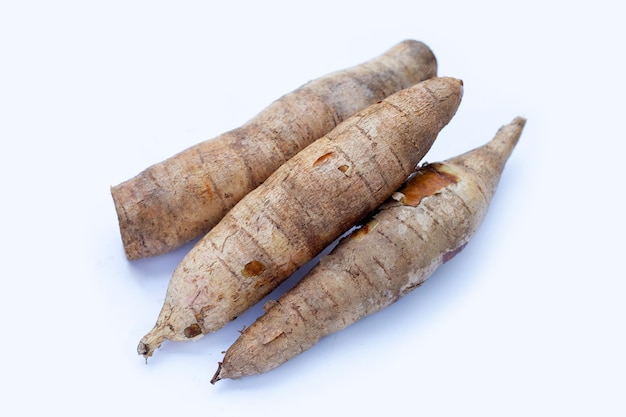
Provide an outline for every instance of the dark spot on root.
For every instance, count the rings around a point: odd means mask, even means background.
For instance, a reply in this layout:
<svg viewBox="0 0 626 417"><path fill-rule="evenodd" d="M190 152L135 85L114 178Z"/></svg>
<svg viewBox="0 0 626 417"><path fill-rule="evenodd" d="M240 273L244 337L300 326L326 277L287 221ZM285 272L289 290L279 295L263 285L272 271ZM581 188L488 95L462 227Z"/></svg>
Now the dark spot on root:
<svg viewBox="0 0 626 417"><path fill-rule="evenodd" d="M184 329L184 333L185 337L190 338L196 337L202 333L201 327L196 323L195 323L190 326Z"/></svg>
<svg viewBox="0 0 626 417"><path fill-rule="evenodd" d="M349 166L347 165L342 165L337 168L342 172L345 173L349 170Z"/></svg>
<svg viewBox="0 0 626 417"><path fill-rule="evenodd" d="M242 275L245 277L251 277L260 275L265 269L265 265L259 261L257 260L253 260L245 265L242 271Z"/></svg>
<svg viewBox="0 0 626 417"><path fill-rule="evenodd" d="M314 167L318 165L324 161L334 156L335 154L335 152L331 151L321 156L315 161L313 165Z"/></svg>
<svg viewBox="0 0 626 417"><path fill-rule="evenodd" d="M464 249L464 248L467 244L467 242L465 243L459 247L453 250L448 252L443 255L443 263L445 263L452 259L455 256Z"/></svg>
<svg viewBox="0 0 626 417"><path fill-rule="evenodd" d="M400 191L403 196L400 201L402 204L415 207L420 203L423 198L439 193L449 185L458 183L459 178L445 169L445 165L437 163L422 166Z"/></svg>
<svg viewBox="0 0 626 417"><path fill-rule="evenodd" d="M149 350L148 346L146 345L142 342L141 341L138 345L137 350L138 354L144 356L148 354Z"/></svg>

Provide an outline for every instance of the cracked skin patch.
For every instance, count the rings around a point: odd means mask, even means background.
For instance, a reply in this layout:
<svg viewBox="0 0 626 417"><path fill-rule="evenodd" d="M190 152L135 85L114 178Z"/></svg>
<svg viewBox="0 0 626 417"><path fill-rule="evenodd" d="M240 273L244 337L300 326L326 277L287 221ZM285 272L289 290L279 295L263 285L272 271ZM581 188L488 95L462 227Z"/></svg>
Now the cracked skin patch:
<svg viewBox="0 0 626 417"><path fill-rule="evenodd" d="M265 265L261 262L257 260L252 260L254 261L251 261L245 265L242 271L242 275L245 277L251 277L260 275L265 269Z"/></svg>
<svg viewBox="0 0 626 417"><path fill-rule="evenodd" d="M437 194L450 185L458 183L459 179L445 164L439 163L433 163L425 166L419 169L415 175L403 188L400 192L403 196L399 201L404 205L416 207L420 203L423 198Z"/></svg>

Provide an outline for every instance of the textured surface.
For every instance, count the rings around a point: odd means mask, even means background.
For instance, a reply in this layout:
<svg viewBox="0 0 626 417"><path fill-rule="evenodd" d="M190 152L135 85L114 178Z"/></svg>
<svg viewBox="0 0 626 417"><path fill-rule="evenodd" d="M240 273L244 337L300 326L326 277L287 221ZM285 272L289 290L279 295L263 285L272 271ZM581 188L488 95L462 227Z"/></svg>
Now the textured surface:
<svg viewBox="0 0 626 417"><path fill-rule="evenodd" d="M424 2L355 0L217 2L213 1L0 1L1 65L0 89L3 198L3 322L1 415L46 416L57 410L67 416L111 417L116 415L262 417L297 417L418 415L438 417L626 416L626 334L623 330L626 311L622 236L626 235L625 209L618 179L624 176L624 109L626 61L623 54L626 29L619 1L565 3L530 0L515 4L489 0ZM322 340L310 350L269 373L209 385L209 380L228 346L263 312L259 304L216 333L193 343L169 343L146 364L134 349L160 310L170 276L191 244L162 256L127 262L109 188L183 148L237 126L282 94L317 76L364 61L405 37L424 40L438 57L440 74L463 78L465 93L460 109L424 159L439 162L482 144L500 125L520 114L528 119L521 139L506 167L489 212L475 237L456 258L442 266L420 287L384 310ZM275 300L302 275L298 273L271 295Z"/></svg>
<svg viewBox="0 0 626 417"><path fill-rule="evenodd" d="M322 337L342 329L368 315L381 310L424 282L436 268L449 260L463 248L474 234L484 218L506 162L518 141L525 123L525 119L517 118L510 124L500 129L492 141L481 147L445 162L426 165L420 168L407 184L386 203L367 224L342 240L332 253L322 258L319 264L293 289L267 307L265 315L247 328L228 351L212 382L225 378L237 378L271 370L314 345Z"/></svg>
<svg viewBox="0 0 626 417"><path fill-rule="evenodd" d="M164 305L155 327L139 344L138 352L148 358L164 339L186 340L218 329L260 300L297 269L311 259L334 240L387 199L411 173L431 146L441 129L451 120L460 103L463 90L461 81L453 78L432 78L395 94L353 116L284 164L261 185L241 200L188 254L174 272L169 285Z"/></svg>
<svg viewBox="0 0 626 417"><path fill-rule="evenodd" d="M426 45L418 41L408 40L398 44L382 55L363 64L319 78L278 99L244 125L210 140L198 144L164 161L151 166L133 178L111 188L119 223L120 232L127 257L133 259L162 254L206 233L244 196L259 185L284 162L315 140L327 133L339 123L360 110L400 90L436 75L437 63L434 55Z"/></svg>

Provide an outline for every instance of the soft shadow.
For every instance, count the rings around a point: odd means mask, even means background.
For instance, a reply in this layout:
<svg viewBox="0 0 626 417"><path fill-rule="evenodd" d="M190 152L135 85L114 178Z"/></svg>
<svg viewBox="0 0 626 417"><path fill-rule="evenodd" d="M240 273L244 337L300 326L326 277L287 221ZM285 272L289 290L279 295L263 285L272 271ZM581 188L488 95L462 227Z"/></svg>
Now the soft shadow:
<svg viewBox="0 0 626 417"><path fill-rule="evenodd" d="M186 255L193 247L199 239L196 239L168 253L162 255L130 261L127 261L128 269L129 273L134 277L138 279L151 279L165 275L169 278L174 270Z"/></svg>

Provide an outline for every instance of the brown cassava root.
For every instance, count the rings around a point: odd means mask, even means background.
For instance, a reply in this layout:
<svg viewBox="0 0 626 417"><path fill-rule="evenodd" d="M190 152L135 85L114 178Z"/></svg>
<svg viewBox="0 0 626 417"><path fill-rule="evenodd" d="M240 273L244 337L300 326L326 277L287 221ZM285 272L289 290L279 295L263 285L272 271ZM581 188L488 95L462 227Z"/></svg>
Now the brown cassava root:
<svg viewBox="0 0 626 417"><path fill-rule="evenodd" d="M358 66L331 74L308 83L277 100L244 125L210 140L198 144L166 160L151 166L133 178L111 188L126 256L132 260L165 253L205 234L243 197L260 184L283 163L305 147L328 132L346 118L393 93L436 75L437 63L432 51L421 42L408 40L398 44L382 55Z"/></svg>
<svg viewBox="0 0 626 417"><path fill-rule="evenodd" d="M234 344L230 347L211 382L227 378L237 378L269 371L311 347L323 337L346 327L358 320L386 307L425 281L436 268L451 258L465 246L484 218L506 162L519 139L526 120L517 117L508 125L502 127L491 142L474 150L441 163L424 165L394 197L380 208L370 221L340 242L331 254L321 259L320 263L291 290L268 306L264 315L244 331Z"/></svg>
<svg viewBox="0 0 626 417"><path fill-rule="evenodd" d="M311 259L349 228L387 199L411 173L431 146L440 131L455 114L462 97L462 82L456 79L435 77L398 92L347 119L326 135L304 149L280 167L262 184L243 198L225 217L194 246L173 273L157 323L138 345L138 353L148 358L165 340L192 340L220 328L260 300L297 269Z"/></svg>

